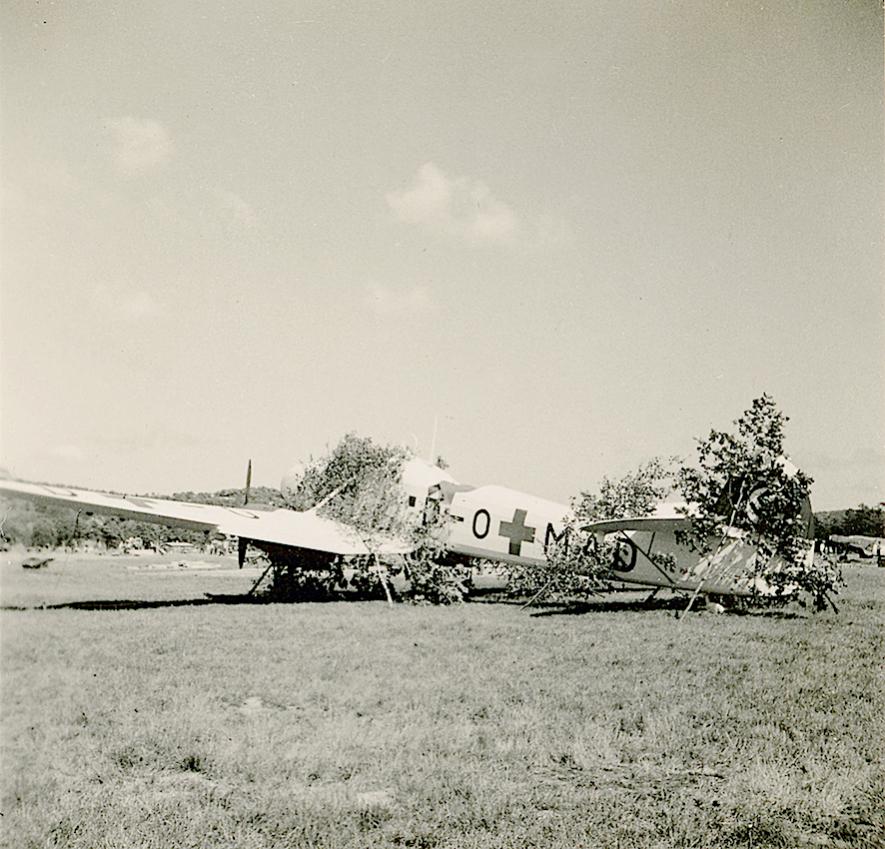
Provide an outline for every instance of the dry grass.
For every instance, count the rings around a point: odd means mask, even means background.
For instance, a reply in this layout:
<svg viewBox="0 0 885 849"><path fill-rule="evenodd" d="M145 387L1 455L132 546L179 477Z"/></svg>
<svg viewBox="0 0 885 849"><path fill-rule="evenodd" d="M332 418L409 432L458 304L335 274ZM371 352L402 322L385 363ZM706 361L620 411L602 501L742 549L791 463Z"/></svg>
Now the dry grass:
<svg viewBox="0 0 885 849"><path fill-rule="evenodd" d="M720 616L701 614L680 623L666 610L593 609L574 616L546 609L537 616L509 605L474 604L445 609L364 603L172 606L117 610L59 609L2 611L2 821L4 845L19 847L273 847L469 846L644 847L884 846L885 805L882 662L885 615L885 570L860 567L851 572L840 615ZM45 573L26 573L8 564L0 575L6 607L112 598L178 600L247 587L249 579L235 572L200 574L128 572L113 562L62 562Z"/></svg>

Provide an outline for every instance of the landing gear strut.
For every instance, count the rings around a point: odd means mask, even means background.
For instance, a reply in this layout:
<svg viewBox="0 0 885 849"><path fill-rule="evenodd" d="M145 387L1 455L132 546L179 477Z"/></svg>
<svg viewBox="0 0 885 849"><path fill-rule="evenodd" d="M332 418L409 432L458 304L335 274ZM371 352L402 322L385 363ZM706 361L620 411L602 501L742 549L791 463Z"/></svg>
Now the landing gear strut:
<svg viewBox="0 0 885 849"><path fill-rule="evenodd" d="M267 595L274 600L324 600L333 595L336 589L344 584L343 564L340 557L331 554L292 549L287 547L262 543L261 550L269 562L247 594L252 597L270 573L271 580Z"/></svg>

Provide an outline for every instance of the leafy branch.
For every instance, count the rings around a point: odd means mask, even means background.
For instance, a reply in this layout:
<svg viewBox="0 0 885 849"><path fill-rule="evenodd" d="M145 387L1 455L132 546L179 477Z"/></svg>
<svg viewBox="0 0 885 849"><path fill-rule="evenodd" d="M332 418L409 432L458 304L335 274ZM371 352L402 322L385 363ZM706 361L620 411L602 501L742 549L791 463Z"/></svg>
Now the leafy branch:
<svg viewBox="0 0 885 849"><path fill-rule="evenodd" d="M812 544L813 524L810 502L811 478L787 460L784 447L784 433L788 417L779 411L771 397L763 393L735 422L732 432L711 430L706 439L697 440L697 465L680 469L677 483L686 503L687 529L677 532L677 541L714 561L728 538L737 538L757 551L748 568L748 576L757 603L781 602L795 597L801 591L809 592L816 610L825 608L841 582L841 576L830 561L814 556Z"/></svg>

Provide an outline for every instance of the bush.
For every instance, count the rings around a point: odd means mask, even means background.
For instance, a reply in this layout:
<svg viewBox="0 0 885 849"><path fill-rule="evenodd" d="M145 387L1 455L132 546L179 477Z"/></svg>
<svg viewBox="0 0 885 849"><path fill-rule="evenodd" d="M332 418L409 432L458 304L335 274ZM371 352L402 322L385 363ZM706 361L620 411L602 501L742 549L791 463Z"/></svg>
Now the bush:
<svg viewBox="0 0 885 849"><path fill-rule="evenodd" d="M370 550L384 539L399 538L413 549L407 557L371 557L353 558L347 565L353 570L349 586L368 596L393 598L391 579L402 574L410 580L406 596L414 600L446 603L463 598L469 583L465 568L448 561L445 550L438 540L439 523L415 524L414 515L407 512L405 495L401 486L403 467L411 455L402 447L378 445L369 438L349 433L326 455L309 461L298 478L291 482L287 496L289 506L302 510L318 507L318 515L343 523L357 531ZM332 582L332 566L317 573L314 579L303 573L299 578L301 591L307 594L324 591L331 592L344 584L343 574ZM280 584L282 573L277 569L274 584ZM290 565L285 572L291 573L295 567Z"/></svg>
<svg viewBox="0 0 885 849"><path fill-rule="evenodd" d="M678 476L678 484L687 505L688 529L677 533L677 540L704 554L713 554L724 545L727 533L737 534L758 551L750 567L752 577L761 577L775 594L759 594L753 599L761 604L792 599L800 590L810 593L816 609L824 609L841 582L841 575L830 560L814 557L811 541L813 522L810 501L811 478L787 460L784 451L784 428L788 418L778 410L771 396L762 395L734 422L735 430L731 432L712 430L706 439L698 440L696 467L682 466Z"/></svg>

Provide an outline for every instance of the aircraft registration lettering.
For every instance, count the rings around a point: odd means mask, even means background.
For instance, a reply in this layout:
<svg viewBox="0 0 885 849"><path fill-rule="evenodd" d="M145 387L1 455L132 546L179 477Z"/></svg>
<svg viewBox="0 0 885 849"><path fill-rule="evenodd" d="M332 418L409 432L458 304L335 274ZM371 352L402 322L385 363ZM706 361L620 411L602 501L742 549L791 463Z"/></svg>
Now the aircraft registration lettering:
<svg viewBox="0 0 885 849"><path fill-rule="evenodd" d="M490 527L490 515L488 511L481 507L474 515L472 526L474 536L478 539L484 539L488 534ZM485 522L481 532L478 522Z"/></svg>
<svg viewBox="0 0 885 849"><path fill-rule="evenodd" d="M568 547L568 529L566 526L557 534L552 522L548 522L545 534L544 547L545 553L551 544L557 544L564 540L565 544L565 550L567 553Z"/></svg>

